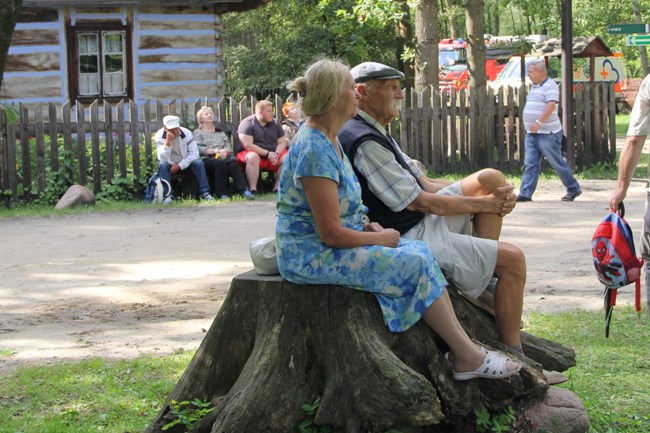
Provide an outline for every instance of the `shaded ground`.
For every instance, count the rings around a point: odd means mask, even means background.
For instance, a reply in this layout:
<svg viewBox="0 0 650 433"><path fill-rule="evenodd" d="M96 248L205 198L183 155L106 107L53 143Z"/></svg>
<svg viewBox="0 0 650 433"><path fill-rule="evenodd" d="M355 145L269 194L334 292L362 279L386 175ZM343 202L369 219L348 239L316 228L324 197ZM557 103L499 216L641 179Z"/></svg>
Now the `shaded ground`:
<svg viewBox="0 0 650 433"><path fill-rule="evenodd" d="M55 216L46 218L25 218L0 221L2 240L0 251L0 374L19 365L35 362L43 363L97 356L113 358L134 357L143 354L166 354L180 348L193 349L198 346L224 299L233 276L252 269L248 249L250 241L274 234L275 208L272 202L257 201L197 206L193 208L156 208L135 212ZM614 181L583 181L584 194L571 204L558 201L564 192L560 182L543 182L539 187L533 202L519 204L505 222L502 238L519 246L527 253L528 269L525 309L550 312L578 308L592 309L601 308L603 290L596 278L591 259L590 240L596 226L606 212L606 197ZM645 184L635 181L626 200L628 221L638 237L641 227ZM618 304L633 303L633 289L620 290Z"/></svg>

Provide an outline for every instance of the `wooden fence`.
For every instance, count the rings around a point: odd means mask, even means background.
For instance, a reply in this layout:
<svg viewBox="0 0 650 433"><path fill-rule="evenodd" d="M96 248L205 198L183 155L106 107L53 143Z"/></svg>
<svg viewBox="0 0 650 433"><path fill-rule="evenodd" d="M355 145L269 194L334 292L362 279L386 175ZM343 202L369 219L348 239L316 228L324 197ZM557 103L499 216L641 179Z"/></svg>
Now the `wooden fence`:
<svg viewBox="0 0 650 433"><path fill-rule="evenodd" d="M153 135L161 126L161 118L167 114L179 115L182 125L192 130L196 125L195 114L202 105L213 107L218 127L230 135L234 146L239 146L236 130L239 121L252 113L256 99L249 97L239 101L229 98L215 99L201 98L192 103L181 101L166 103L151 101L139 105L133 102L113 104L95 102L87 106L80 104L19 106L20 119L10 125L0 109L0 190L6 201L22 200L31 201L45 192L50 173L63 174L67 184L80 183L99 193L119 177L134 182L134 188L140 188L155 168L155 146L152 142ZM402 108L400 118L389 125L392 135L399 137L403 150L426 165L432 173L469 172L485 167L494 167L506 172L519 171L523 165L525 132L519 116L525 101L525 89L501 89L497 91L448 93L430 89L420 93L410 91ZM615 159L615 106L613 86L605 83L577 86L575 93L574 143L568 145L569 159L579 169ZM285 101L276 95L274 102L277 112Z"/></svg>

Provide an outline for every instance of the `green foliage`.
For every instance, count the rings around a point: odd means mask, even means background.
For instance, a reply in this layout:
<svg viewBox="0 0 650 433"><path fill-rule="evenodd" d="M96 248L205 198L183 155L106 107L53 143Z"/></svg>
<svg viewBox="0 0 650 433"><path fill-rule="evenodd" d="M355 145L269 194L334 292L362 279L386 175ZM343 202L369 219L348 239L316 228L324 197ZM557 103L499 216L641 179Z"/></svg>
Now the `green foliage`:
<svg viewBox="0 0 650 433"><path fill-rule="evenodd" d="M177 402L171 399L170 406L170 411L168 415L172 420L161 428L163 430L167 430L178 424L182 424L185 428L186 431L190 431L203 417L213 411L216 407L211 407L211 402L203 402L196 398L190 401L184 400L186 401Z"/></svg>
<svg viewBox="0 0 650 433"><path fill-rule="evenodd" d="M318 426L314 425L314 420L317 411L320 404L320 399L316 399L312 404L305 404L301 406L301 410L310 417L302 422L299 426L299 433L332 433L335 431L329 426ZM400 430L391 429L384 432L385 433L404 433Z"/></svg>
<svg viewBox="0 0 650 433"><path fill-rule="evenodd" d="M35 137L30 137L26 147L19 142L16 148L16 165L18 192L19 197L32 197L31 203L35 205L54 205L70 186L80 182L79 142L74 136L69 149L65 148L63 136L58 135L56 146L58 168L55 171L50 163L52 159L52 148L49 135L44 137L43 151L39 150ZM140 198L147 181L156 165L154 161L148 161L144 151L144 136L140 135L140 158L139 163L142 172L140 178L136 178L133 172L133 146L127 143L125 147L126 161L126 177L121 176L118 168L119 154L119 146L115 138L107 142L103 138L99 144L99 174L102 184L102 191L96 194L97 201L126 201ZM93 157L93 148L87 141L84 152L87 182L92 182L95 175L92 165ZM45 162L45 185L43 191L39 194L38 176L39 168L38 163L39 159ZM107 182L108 176L107 170L109 153L111 153L116 172L111 181ZM25 185L24 178L26 171L23 166L23 157L29 155L29 172L31 176L31 184ZM9 189L0 192L4 202L8 203L12 193ZM91 190L93 185L87 185ZM37 157L41 152L42 156Z"/></svg>
<svg viewBox="0 0 650 433"><path fill-rule="evenodd" d="M321 58L337 58L352 66L370 59L390 64L396 64L396 48L394 34L391 23L385 23L375 19L363 18L355 12L355 6L346 0L288 0L280 2L273 2L261 8L244 13L224 15L224 38L226 42L224 53L227 74L226 83L231 95L241 99L246 95L253 95L259 98L266 97L268 92L275 91L284 96L288 95L285 84L303 73L308 65Z"/></svg>
<svg viewBox="0 0 650 433"><path fill-rule="evenodd" d="M300 433L330 433L334 430L329 426L318 426L314 425L314 420L317 411L320 404L320 399L316 399L312 404L306 404L302 405L301 409L309 418L304 421L299 425L299 429Z"/></svg>
<svg viewBox="0 0 650 433"><path fill-rule="evenodd" d="M476 412L476 428L479 433L496 432L509 432L513 423L517 418L516 414L512 406L508 406L508 408L503 412L491 416L487 409L484 407Z"/></svg>
<svg viewBox="0 0 650 433"><path fill-rule="evenodd" d="M7 122L8 124L12 124L16 122L19 116L19 112L17 110L14 106L1 101L0 102L0 110L3 110L5 114L7 117Z"/></svg>

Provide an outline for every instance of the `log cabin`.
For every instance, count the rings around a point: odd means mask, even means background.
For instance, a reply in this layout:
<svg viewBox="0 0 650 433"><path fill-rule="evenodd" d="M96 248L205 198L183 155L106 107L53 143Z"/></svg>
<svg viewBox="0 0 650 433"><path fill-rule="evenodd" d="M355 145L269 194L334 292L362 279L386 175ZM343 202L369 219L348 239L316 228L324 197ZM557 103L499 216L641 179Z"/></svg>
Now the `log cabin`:
<svg viewBox="0 0 650 433"><path fill-rule="evenodd" d="M221 14L228 12L242 12L265 4L270 0L131 0L105 1L75 0L24 0L9 49L0 98L6 102L31 104L48 103L63 104L67 101L88 103L97 100L111 102L132 100L138 103L151 99L166 101L179 99L190 101L201 97L218 98L225 94Z"/></svg>

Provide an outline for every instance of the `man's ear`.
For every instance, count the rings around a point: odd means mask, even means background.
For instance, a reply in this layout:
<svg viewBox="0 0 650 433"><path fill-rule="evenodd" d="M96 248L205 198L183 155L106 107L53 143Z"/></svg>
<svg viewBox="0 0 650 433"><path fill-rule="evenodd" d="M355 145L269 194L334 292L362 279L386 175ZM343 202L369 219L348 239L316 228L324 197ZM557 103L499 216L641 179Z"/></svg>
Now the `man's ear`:
<svg viewBox="0 0 650 433"><path fill-rule="evenodd" d="M362 98L365 97L367 97L367 89L365 83L359 83L357 84L356 85L356 91L360 94Z"/></svg>

